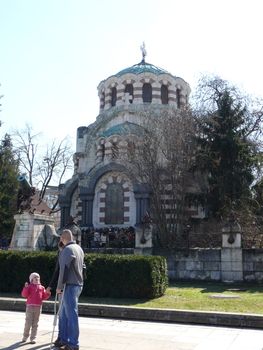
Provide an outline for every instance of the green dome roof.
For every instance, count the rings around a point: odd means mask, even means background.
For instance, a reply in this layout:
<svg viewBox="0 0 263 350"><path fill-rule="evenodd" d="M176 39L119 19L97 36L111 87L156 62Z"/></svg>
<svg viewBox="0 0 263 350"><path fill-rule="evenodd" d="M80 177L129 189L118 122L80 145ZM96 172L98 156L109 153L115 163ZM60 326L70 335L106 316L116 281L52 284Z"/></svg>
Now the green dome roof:
<svg viewBox="0 0 263 350"><path fill-rule="evenodd" d="M141 62L130 67L124 69L117 73L116 76L120 76L128 73L137 74L139 74L147 72L157 74L157 75L162 74L170 74L165 70L149 63L146 63L143 59Z"/></svg>
<svg viewBox="0 0 263 350"><path fill-rule="evenodd" d="M141 133L141 127L136 124L128 122L124 122L124 123L116 125L99 134L100 137L108 137L114 135L124 135L131 134L140 135Z"/></svg>

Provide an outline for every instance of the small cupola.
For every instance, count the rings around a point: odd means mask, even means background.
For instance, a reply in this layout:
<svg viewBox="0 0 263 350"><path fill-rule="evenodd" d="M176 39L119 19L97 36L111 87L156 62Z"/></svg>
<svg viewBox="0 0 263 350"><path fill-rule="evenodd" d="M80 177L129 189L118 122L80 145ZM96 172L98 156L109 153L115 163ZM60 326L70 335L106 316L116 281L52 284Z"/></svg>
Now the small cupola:
<svg viewBox="0 0 263 350"><path fill-rule="evenodd" d="M166 70L146 62L146 52L144 44L141 46L142 54L142 58L141 62L130 67L124 69L102 81L100 83L98 87L98 93L100 100L100 113L120 106L141 105L147 105L151 104L175 106L177 108L181 108L188 103L188 98L190 94L190 89L189 84L185 82L182 78L174 76Z"/></svg>

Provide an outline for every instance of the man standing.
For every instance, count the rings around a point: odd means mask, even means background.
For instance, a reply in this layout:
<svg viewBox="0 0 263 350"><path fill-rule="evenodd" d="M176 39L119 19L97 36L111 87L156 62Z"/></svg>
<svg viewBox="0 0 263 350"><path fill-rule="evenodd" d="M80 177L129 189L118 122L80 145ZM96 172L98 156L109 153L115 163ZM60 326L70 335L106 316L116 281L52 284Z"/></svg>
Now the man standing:
<svg viewBox="0 0 263 350"><path fill-rule="evenodd" d="M59 240L65 245L59 256L59 274L56 293L61 294L63 290L63 298L59 317L60 329L60 337L61 347L65 350L79 350L79 331L78 308L78 300L82 290L83 284L83 275L84 253L81 247L73 240L73 236L71 231L67 229L64 229Z"/></svg>

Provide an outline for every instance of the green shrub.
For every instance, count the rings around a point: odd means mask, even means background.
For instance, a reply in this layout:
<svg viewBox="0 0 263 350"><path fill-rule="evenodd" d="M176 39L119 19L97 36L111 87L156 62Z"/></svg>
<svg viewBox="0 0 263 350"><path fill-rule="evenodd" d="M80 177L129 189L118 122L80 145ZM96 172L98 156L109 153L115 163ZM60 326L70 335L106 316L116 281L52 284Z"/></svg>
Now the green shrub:
<svg viewBox="0 0 263 350"><path fill-rule="evenodd" d="M41 283L46 287L50 281L56 263L57 255L55 252L37 252L15 251L0 251L0 258L1 274L4 278L0 278L0 292L20 293L21 292L25 282L28 282L30 273L35 272L39 272L41 279Z"/></svg>
<svg viewBox="0 0 263 350"><path fill-rule="evenodd" d="M85 281L82 295L96 297L137 298L155 298L163 295L168 285L167 268L165 258L158 256L117 255L101 254L85 254L85 261L87 268L87 278ZM32 252L10 251L0 251L0 263L1 269L0 292L20 293L24 284L28 279L31 272L38 272L41 277L41 283L46 287L49 283L55 268L57 257L57 253L53 252Z"/></svg>
<svg viewBox="0 0 263 350"><path fill-rule="evenodd" d="M154 298L163 295L166 289L168 284L166 260L162 257L158 256L115 255L95 254L87 254L85 260L87 267L87 280L84 286L83 295L100 297L133 298Z"/></svg>

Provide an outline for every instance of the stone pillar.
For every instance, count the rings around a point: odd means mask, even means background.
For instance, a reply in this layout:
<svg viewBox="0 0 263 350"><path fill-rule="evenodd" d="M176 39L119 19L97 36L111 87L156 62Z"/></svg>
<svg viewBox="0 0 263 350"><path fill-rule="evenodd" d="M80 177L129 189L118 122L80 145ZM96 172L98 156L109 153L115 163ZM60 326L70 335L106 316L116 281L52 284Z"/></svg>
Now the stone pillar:
<svg viewBox="0 0 263 350"><path fill-rule="evenodd" d="M81 188L79 197L81 201L82 209L81 227L89 227L93 226L93 207L94 193L92 192L93 193L88 192L86 188Z"/></svg>
<svg viewBox="0 0 263 350"><path fill-rule="evenodd" d="M91 227L93 224L93 198L91 198L82 202L82 226L84 226Z"/></svg>
<svg viewBox="0 0 263 350"><path fill-rule="evenodd" d="M145 227L144 228L142 224L140 227L136 228L135 241L135 251L134 249L135 254L142 255L151 255L152 253L152 225L148 225Z"/></svg>
<svg viewBox="0 0 263 350"><path fill-rule="evenodd" d="M222 230L222 238L221 261L221 282L234 282L243 281L243 260L241 242L241 228L237 221L232 218L230 218Z"/></svg>
<svg viewBox="0 0 263 350"><path fill-rule="evenodd" d="M136 225L140 225L146 212L149 210L149 194L147 193L145 194L135 194L136 204Z"/></svg>
<svg viewBox="0 0 263 350"><path fill-rule="evenodd" d="M60 227L62 228L66 225L69 219L70 215L70 205L66 205L65 204L61 205L61 210Z"/></svg>
<svg viewBox="0 0 263 350"><path fill-rule="evenodd" d="M148 211L146 211L144 216L141 221L140 225L137 225L135 237L135 254L151 255L152 253L152 232L153 228L151 222L152 222L150 217L148 213Z"/></svg>
<svg viewBox="0 0 263 350"><path fill-rule="evenodd" d="M39 250L47 248L47 246L50 248L57 247L58 237L55 230L54 222L54 218L48 215L40 214L41 213L33 214L26 212L20 214L16 214L14 217L16 222L13 233L12 238L10 245L10 250Z"/></svg>

